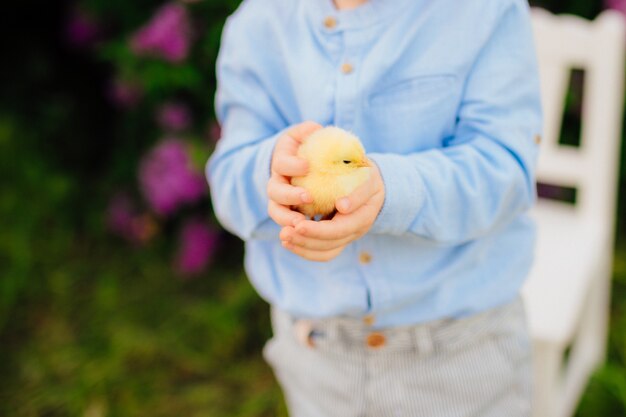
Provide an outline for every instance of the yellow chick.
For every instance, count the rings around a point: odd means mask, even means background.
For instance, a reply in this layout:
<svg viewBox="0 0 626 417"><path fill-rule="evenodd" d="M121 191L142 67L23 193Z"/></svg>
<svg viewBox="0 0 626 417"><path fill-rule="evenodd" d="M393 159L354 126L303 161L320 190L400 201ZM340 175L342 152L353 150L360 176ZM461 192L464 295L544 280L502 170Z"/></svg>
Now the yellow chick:
<svg viewBox="0 0 626 417"><path fill-rule="evenodd" d="M306 138L300 146L297 155L309 162L309 173L305 176L291 178L291 185L302 187L308 191L313 199L312 203L294 206L294 209L311 218L321 214L322 219L330 219L335 213L335 204L336 200L349 194L370 177L370 165L360 140L354 135L338 127L330 126L315 132Z"/></svg>

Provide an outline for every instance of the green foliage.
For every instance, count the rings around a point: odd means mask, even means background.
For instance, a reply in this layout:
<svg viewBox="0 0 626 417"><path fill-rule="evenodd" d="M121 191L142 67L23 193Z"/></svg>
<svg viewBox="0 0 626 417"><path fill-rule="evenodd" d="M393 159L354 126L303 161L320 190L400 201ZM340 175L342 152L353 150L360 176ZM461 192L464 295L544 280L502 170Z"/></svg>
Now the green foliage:
<svg viewBox="0 0 626 417"><path fill-rule="evenodd" d="M89 0L80 3L83 7L100 17L115 23L117 27L117 34L98 46L98 54L101 59L114 65L119 78L132 80L141 84L145 92L144 108L150 109L153 105L164 99L183 95L197 110L196 114L206 119L211 118L213 113L213 93L215 89L215 69L214 64L218 53L222 27L225 18L234 11L241 0L219 1L214 0L192 3L187 6L193 21L193 43L190 55L184 63L170 63L157 59L147 59L133 53L129 47L129 40L132 34L148 20L157 7L166 2L155 0L146 0L139 2L129 2Z"/></svg>
<svg viewBox="0 0 626 417"><path fill-rule="evenodd" d="M0 217L4 219L0 234L0 313L0 331L8 317L10 309L16 302L21 291L31 288L32 293L37 290L37 282L31 282L37 275L37 265L47 261L47 256L63 253L69 243L69 234L65 229L67 218L55 215L73 192L74 182L67 175L52 168L47 160L32 149L35 145L29 131L21 129L10 119L0 114L0 190ZM56 225L60 233L48 235L48 231ZM21 158L16 156L25 153L29 158ZM39 249L44 249L40 254Z"/></svg>
<svg viewBox="0 0 626 417"><path fill-rule="evenodd" d="M531 0L530 3L534 6L545 8L555 13L566 13L581 16L588 19L592 19L596 17L598 13L602 10L603 6L601 1L579 0Z"/></svg>
<svg viewBox="0 0 626 417"><path fill-rule="evenodd" d="M622 246L616 253L614 267L614 275L612 293L612 303L610 321L611 329L609 338L607 363L595 373L580 404L577 417L616 416L626 415L626 277L626 247Z"/></svg>

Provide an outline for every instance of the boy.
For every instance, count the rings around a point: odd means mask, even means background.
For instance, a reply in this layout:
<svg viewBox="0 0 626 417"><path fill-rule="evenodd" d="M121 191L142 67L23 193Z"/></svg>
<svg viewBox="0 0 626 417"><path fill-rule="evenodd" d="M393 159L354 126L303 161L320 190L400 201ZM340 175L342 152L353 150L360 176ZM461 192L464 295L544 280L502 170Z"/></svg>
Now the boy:
<svg viewBox="0 0 626 417"><path fill-rule="evenodd" d="M246 0L226 24L218 65L217 111L224 134L207 168L216 215L225 227L246 241L245 268L258 293L271 303L274 335L263 350L283 389L291 416L530 416L530 346L519 290L531 264L534 230L525 212L534 202L534 168L541 123L539 87L528 8L525 0ZM338 213L331 221L312 222L289 207L311 199L304 190L289 185L289 178L307 173L307 163L295 156L300 142L321 125L336 125L351 131L361 139L374 167L370 181L336 204Z"/></svg>

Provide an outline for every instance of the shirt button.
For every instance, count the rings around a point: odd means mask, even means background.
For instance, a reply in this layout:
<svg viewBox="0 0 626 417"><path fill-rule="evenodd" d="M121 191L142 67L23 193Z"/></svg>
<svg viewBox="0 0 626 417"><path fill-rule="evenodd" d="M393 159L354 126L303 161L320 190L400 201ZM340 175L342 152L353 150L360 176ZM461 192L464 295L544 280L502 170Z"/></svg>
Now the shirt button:
<svg viewBox="0 0 626 417"><path fill-rule="evenodd" d="M366 339L366 344L371 348L380 348L384 346L386 342L386 339L384 335L380 333L376 332L369 334Z"/></svg>
<svg viewBox="0 0 626 417"><path fill-rule="evenodd" d="M324 26L328 29L334 29L337 25L337 21L334 17L330 16L324 20Z"/></svg>
<svg viewBox="0 0 626 417"><path fill-rule="evenodd" d="M536 135L534 139L534 140L536 144L540 144L542 140L542 139L541 135Z"/></svg>
<svg viewBox="0 0 626 417"><path fill-rule="evenodd" d="M370 314L363 317L363 323L368 326L372 326L374 324L375 320L375 316Z"/></svg>
<svg viewBox="0 0 626 417"><path fill-rule="evenodd" d="M359 260L361 264L366 265L372 262L372 255L367 252L361 252L359 256Z"/></svg>
<svg viewBox="0 0 626 417"><path fill-rule="evenodd" d="M344 63L341 67L341 69L342 73L347 74L349 74L353 72L354 70L354 66L349 63Z"/></svg>

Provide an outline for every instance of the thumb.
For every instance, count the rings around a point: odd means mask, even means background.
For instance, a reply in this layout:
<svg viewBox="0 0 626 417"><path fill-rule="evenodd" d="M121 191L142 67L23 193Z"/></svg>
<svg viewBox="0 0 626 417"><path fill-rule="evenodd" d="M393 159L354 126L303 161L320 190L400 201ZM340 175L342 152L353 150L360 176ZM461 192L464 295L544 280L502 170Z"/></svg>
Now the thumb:
<svg viewBox="0 0 626 417"><path fill-rule="evenodd" d="M371 168L368 179L349 194L336 200L335 207L340 214L350 214L357 210L372 200L378 193L385 194L385 187L378 167L373 161L369 160Z"/></svg>
<svg viewBox="0 0 626 417"><path fill-rule="evenodd" d="M373 185L371 181L366 181L365 183L356 188L353 192L346 196L338 199L335 204L338 212L342 214L349 214L357 210L369 201L375 193Z"/></svg>

